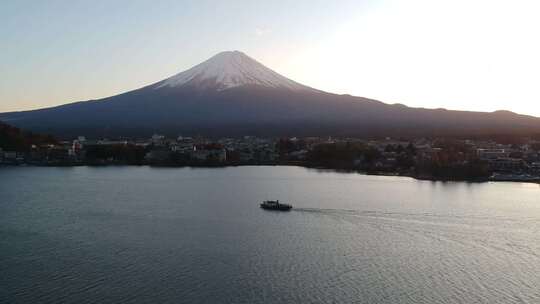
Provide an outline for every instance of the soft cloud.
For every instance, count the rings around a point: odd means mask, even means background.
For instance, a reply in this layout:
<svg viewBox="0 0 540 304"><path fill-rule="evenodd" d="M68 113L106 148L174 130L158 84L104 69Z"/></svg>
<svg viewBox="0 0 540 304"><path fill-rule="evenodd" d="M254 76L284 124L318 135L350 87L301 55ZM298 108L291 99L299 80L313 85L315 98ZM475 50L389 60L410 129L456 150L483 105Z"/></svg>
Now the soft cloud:
<svg viewBox="0 0 540 304"><path fill-rule="evenodd" d="M262 36L263 36L271 32L269 29L260 27L257 27L255 30L255 35L259 37Z"/></svg>

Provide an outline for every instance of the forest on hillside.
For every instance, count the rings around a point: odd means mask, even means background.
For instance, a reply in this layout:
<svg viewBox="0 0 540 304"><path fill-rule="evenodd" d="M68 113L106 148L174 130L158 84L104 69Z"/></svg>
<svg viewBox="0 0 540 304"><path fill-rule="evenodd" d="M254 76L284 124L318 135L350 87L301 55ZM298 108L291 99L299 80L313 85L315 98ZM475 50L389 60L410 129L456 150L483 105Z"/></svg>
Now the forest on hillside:
<svg viewBox="0 0 540 304"><path fill-rule="evenodd" d="M0 148L6 151L15 151L22 152L30 150L33 145L39 146L39 145L55 143L57 142L55 138L49 135L43 135L34 133L29 131L25 131L7 124L0 122Z"/></svg>

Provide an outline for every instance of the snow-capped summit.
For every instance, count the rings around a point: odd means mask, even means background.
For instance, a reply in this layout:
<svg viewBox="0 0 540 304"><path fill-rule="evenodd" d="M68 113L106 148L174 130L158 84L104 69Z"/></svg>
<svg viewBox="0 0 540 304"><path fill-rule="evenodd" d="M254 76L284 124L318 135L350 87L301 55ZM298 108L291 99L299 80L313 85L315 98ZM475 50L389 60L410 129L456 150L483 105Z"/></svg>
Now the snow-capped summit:
<svg viewBox="0 0 540 304"><path fill-rule="evenodd" d="M157 84L155 88L170 87L177 87L186 85L204 88L213 88L217 90L223 90L248 85L254 85L275 88L281 88L298 91L316 91L316 90L298 83L283 76L268 68L240 51L226 51L217 54L209 59L185 71L175 75Z"/></svg>

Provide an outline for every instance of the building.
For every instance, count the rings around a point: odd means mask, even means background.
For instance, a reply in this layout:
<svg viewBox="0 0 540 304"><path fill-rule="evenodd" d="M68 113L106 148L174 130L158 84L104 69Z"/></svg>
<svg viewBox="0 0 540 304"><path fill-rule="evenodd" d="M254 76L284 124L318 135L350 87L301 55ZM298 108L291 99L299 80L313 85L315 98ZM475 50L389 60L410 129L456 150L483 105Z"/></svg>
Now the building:
<svg viewBox="0 0 540 304"><path fill-rule="evenodd" d="M511 158L500 158L493 160L489 161L490 168L496 171L513 172L520 171L526 168L527 164L521 159Z"/></svg>
<svg viewBox="0 0 540 304"><path fill-rule="evenodd" d="M193 146L192 158L198 161L221 162L225 162L227 159L227 153L226 149L224 149L222 145L218 144L198 144Z"/></svg>
<svg viewBox="0 0 540 304"><path fill-rule="evenodd" d="M480 159L485 160L493 160L503 158L509 158L510 156L511 151L507 149L477 149L477 155Z"/></svg>

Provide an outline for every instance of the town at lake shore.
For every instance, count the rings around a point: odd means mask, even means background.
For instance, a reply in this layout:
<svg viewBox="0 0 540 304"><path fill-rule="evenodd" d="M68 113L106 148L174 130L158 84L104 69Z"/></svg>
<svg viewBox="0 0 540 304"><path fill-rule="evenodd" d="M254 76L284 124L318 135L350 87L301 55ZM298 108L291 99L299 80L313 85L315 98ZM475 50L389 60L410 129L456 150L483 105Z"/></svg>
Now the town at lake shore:
<svg viewBox="0 0 540 304"><path fill-rule="evenodd" d="M0 165L66 166L137 165L168 166L208 166L265 165L291 165L361 172L371 174L412 176L420 179L443 180L540 182L540 140L535 138L511 138L471 139L437 138L399 139L390 138L372 139L320 137L261 138L252 136L213 139L201 137L180 136L172 138L157 134L148 139L88 139L83 136L68 141L60 141L53 138L34 135L25 137L21 135L6 137L0 146ZM22 132L13 127L11 133Z"/></svg>

